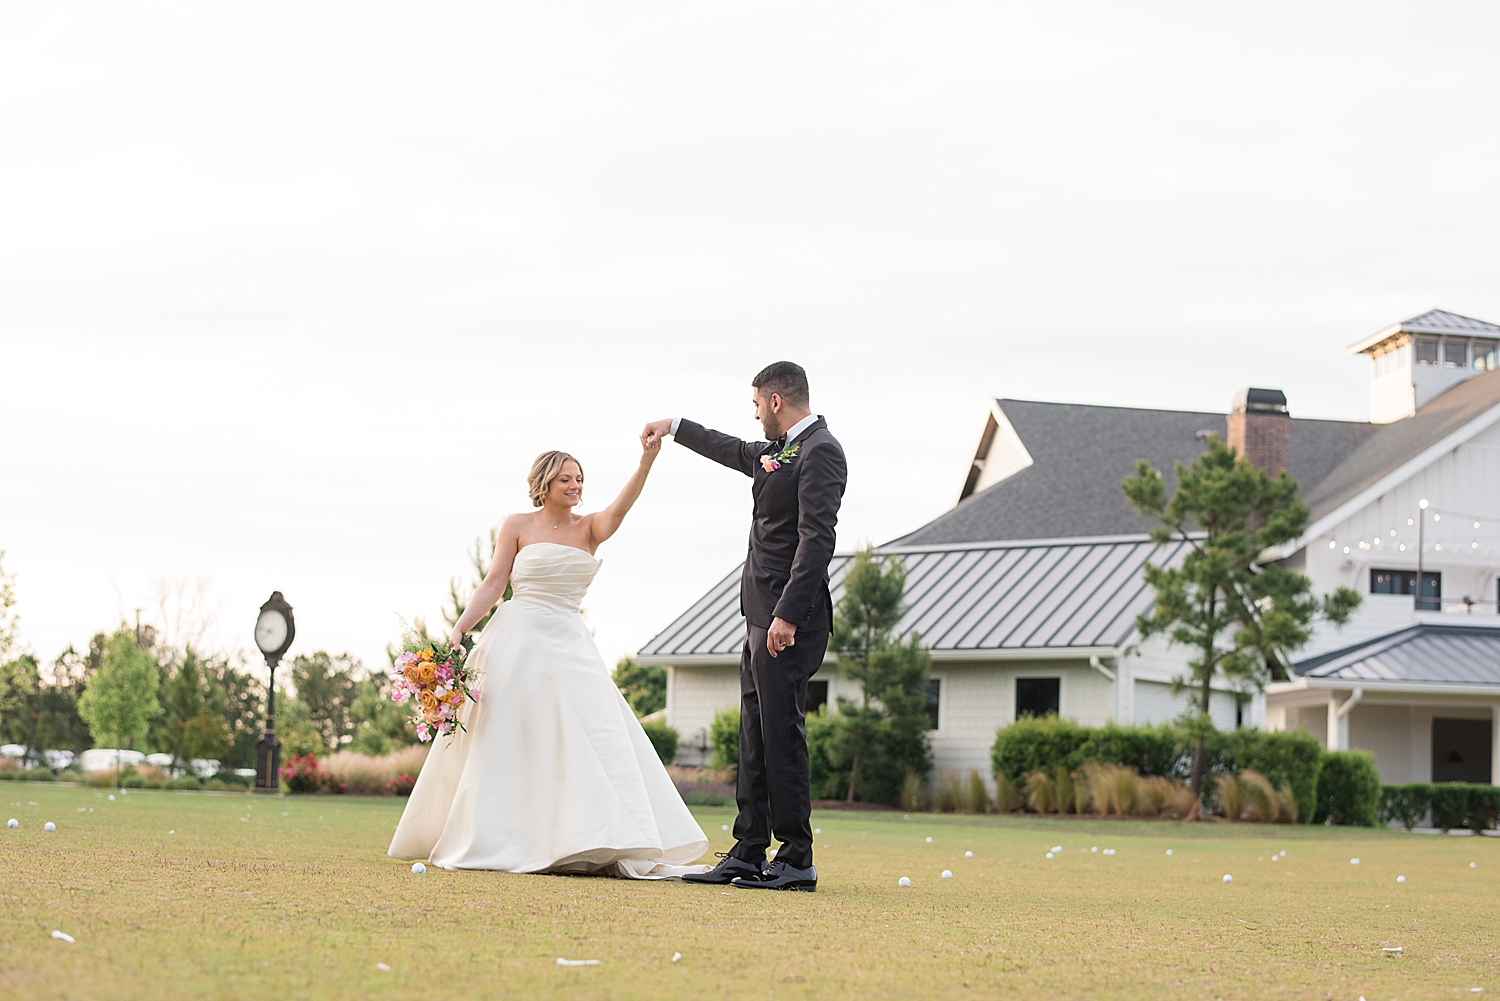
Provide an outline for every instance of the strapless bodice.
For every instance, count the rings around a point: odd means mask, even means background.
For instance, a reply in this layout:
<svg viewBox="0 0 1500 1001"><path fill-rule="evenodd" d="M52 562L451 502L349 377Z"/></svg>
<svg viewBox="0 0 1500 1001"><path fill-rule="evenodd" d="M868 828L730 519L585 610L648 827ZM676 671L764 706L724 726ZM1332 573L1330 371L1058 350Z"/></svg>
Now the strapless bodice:
<svg viewBox="0 0 1500 1001"><path fill-rule="evenodd" d="M514 561L510 578L513 594L512 600L526 605L562 611L577 612L588 589L602 562L581 549L556 543L533 543L520 549Z"/></svg>

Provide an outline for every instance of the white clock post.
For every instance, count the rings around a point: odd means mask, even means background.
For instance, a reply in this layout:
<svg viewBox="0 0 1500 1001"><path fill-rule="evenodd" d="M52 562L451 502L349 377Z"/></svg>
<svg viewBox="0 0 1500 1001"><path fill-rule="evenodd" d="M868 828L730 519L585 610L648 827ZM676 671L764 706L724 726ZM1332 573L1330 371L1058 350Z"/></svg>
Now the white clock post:
<svg viewBox="0 0 1500 1001"><path fill-rule="evenodd" d="M256 773L254 791L258 793L279 793L279 741L275 733L275 697L274 672L279 661L292 644L295 634L295 626L292 608L286 601L280 591L274 591L268 601L261 606L255 629L255 643L265 657L270 672L265 730L256 745Z"/></svg>

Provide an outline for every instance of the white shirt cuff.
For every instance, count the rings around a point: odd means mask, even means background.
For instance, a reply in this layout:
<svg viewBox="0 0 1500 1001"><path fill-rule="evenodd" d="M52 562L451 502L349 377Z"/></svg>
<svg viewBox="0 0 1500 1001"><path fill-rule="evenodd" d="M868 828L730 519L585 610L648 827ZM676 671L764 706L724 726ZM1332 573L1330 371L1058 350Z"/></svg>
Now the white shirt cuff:
<svg viewBox="0 0 1500 1001"><path fill-rule="evenodd" d="M682 418L677 417L672 420L669 434L675 436L678 430Z"/></svg>

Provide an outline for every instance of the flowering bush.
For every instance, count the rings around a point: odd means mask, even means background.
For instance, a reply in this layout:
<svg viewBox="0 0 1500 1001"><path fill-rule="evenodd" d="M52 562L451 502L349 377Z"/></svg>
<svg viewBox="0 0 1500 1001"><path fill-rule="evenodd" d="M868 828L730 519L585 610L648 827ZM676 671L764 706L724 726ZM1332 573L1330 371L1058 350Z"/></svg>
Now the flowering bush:
<svg viewBox="0 0 1500 1001"><path fill-rule="evenodd" d="M409 796L415 784L415 779L408 775L402 774L398 774L395 778L388 782L386 788L393 794L399 796Z"/></svg>
<svg viewBox="0 0 1500 1001"><path fill-rule="evenodd" d="M320 771L317 758L311 754L292 757L280 767L279 774L282 780L286 782L290 793L311 793L321 791L326 780Z"/></svg>

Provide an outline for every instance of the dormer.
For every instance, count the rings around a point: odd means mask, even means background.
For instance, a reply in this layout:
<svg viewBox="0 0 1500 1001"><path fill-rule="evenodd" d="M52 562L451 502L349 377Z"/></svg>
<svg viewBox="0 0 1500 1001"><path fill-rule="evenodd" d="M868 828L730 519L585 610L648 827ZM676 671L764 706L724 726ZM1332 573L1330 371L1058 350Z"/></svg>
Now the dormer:
<svg viewBox="0 0 1500 1001"><path fill-rule="evenodd" d="M1371 422L1388 423L1412 416L1417 408L1463 380L1500 366L1500 325L1436 309L1392 325L1349 347L1350 353L1368 355L1371 363Z"/></svg>

